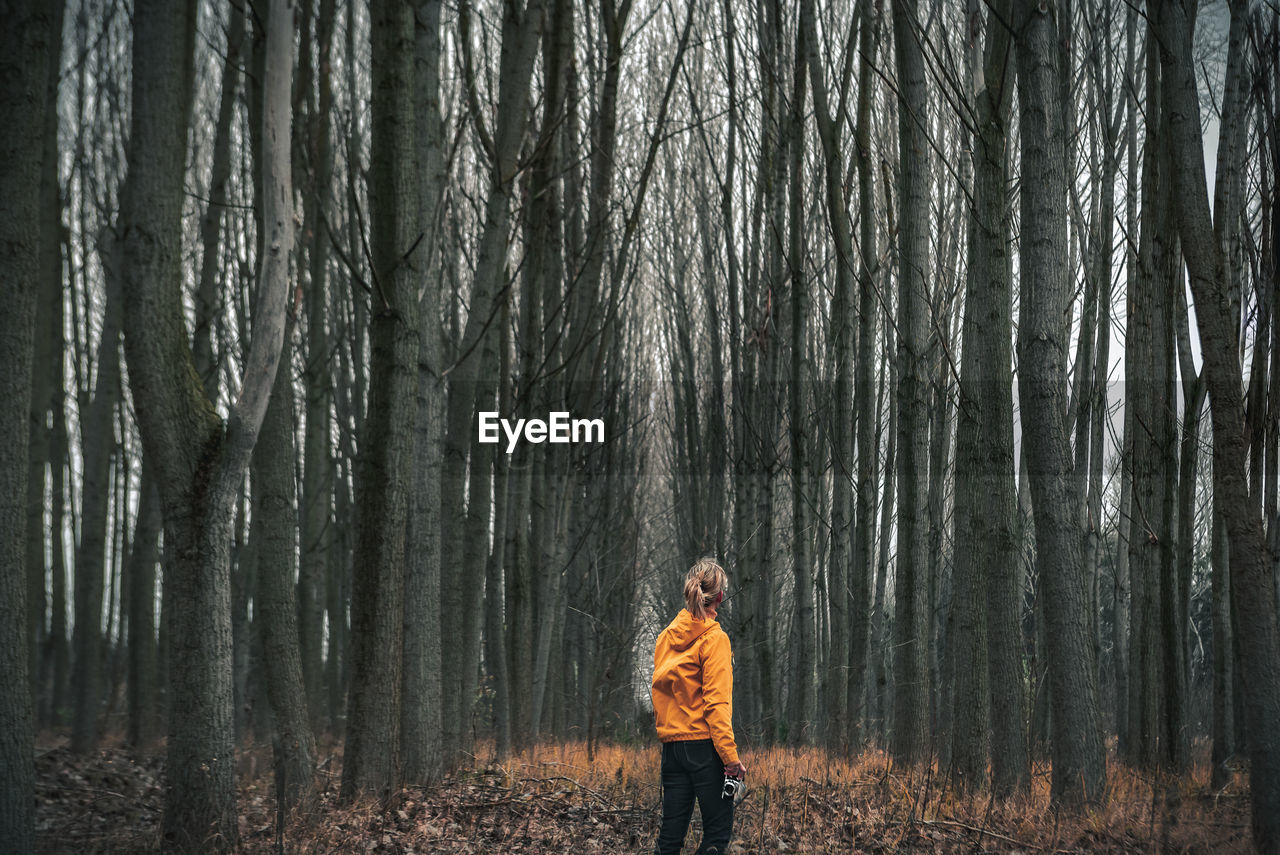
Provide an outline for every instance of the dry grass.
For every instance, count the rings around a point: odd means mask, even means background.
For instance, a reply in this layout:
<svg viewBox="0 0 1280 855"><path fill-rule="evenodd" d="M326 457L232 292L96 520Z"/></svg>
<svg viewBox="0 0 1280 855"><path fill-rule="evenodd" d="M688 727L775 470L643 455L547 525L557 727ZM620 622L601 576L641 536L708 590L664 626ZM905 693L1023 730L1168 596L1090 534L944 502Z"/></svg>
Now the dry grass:
<svg viewBox="0 0 1280 855"><path fill-rule="evenodd" d="M738 809L731 852L1057 853L1062 852L1249 853L1247 791L1240 773L1225 791L1212 792L1203 762L1186 779L1162 780L1111 763L1106 806L1074 815L1050 808L1048 768L1037 767L1030 793L1002 801L956 793L933 768L895 769L886 754L875 749L845 760L814 748L773 748L745 753L750 791ZM591 757L584 743L543 746L496 763L490 746L482 745L469 764L435 788L406 787L387 801L340 805L337 798L341 755L335 747L323 767L317 810L308 818L292 817L285 831L286 853L651 852L660 814L659 749L601 745ZM160 792L156 759L133 758L117 747L80 762L55 747L45 751L40 762L41 852L154 851ZM241 755L241 838L246 853L276 853L269 750L251 749ZM691 853L701 834L696 817L684 850Z"/></svg>

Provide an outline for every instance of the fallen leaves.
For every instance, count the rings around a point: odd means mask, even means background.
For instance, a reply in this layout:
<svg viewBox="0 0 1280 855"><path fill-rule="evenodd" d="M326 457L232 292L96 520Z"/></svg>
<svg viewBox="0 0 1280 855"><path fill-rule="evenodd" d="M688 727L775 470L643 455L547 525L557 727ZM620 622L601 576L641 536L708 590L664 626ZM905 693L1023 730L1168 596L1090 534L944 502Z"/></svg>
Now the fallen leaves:
<svg viewBox="0 0 1280 855"><path fill-rule="evenodd" d="M963 798L938 786L937 779L896 773L873 754L854 761L850 767L825 770L810 748L791 756L774 748L757 759L752 790L736 811L732 855L767 853L1007 853L1066 852L1119 853L1161 851L1250 852L1247 798L1183 798L1175 815L1153 814L1150 783L1120 768L1112 769L1112 799L1104 810L1073 819L1053 815L1040 791L1003 802ZM342 804L338 798L340 751L325 762L313 813L289 818L284 836L285 851L294 855L365 852L369 855L598 853L652 850L662 810L655 749L601 747L590 761L571 746L550 746L501 764L463 769L434 787L408 787L384 800ZM41 750L37 758L38 852L82 854L156 851L163 798L162 758L136 755L117 747L80 759L61 747ZM275 855L275 809L268 762L244 765L239 796L241 849L247 855ZM691 852L702 835L696 812L685 847ZM1204 791L1195 779L1187 779L1188 795Z"/></svg>

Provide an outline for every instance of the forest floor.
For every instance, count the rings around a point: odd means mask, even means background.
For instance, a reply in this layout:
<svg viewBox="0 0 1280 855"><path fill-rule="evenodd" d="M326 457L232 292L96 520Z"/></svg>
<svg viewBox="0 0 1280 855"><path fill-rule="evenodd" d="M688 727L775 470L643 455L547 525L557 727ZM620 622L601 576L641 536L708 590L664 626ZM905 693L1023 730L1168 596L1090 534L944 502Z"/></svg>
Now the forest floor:
<svg viewBox="0 0 1280 855"><path fill-rule="evenodd" d="M1030 795L1004 801L960 797L940 784L934 769L910 775L893 769L886 755L873 750L852 761L837 760L819 749L775 749L747 753L749 793L738 807L730 853L1147 853L1250 853L1247 790L1242 772L1223 790L1211 790L1204 762L1188 778L1159 782L1112 763L1107 807L1081 816L1060 815L1048 806L1048 768L1037 767ZM309 818L291 817L286 824L282 849L278 849L269 747L248 749L239 754L241 848L248 855L279 853L586 853L652 850L661 813L657 748L600 746L590 758L584 743L541 747L498 764L484 754L437 787L406 787L386 803L339 805L340 749L323 757L317 808ZM83 759L71 756L64 740L49 735L37 750L38 852L84 854L157 851L162 799L163 756L142 756L115 745ZM684 851L693 852L701 832L696 813Z"/></svg>

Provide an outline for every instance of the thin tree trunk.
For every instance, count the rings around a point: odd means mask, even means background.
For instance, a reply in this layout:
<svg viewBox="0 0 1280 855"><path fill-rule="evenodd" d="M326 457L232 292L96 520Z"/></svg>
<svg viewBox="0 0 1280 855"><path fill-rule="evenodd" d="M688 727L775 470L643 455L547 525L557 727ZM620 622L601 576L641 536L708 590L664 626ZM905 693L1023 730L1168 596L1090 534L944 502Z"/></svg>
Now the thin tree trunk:
<svg viewBox="0 0 1280 855"><path fill-rule="evenodd" d="M988 14L984 56L977 73L974 186L969 228L969 260L966 287L956 459L956 543L953 604L955 630L949 644L975 661L975 666L955 669L951 770L959 782L980 785L984 779L989 736L993 791L1005 796L1030 786L1023 720L1023 680L1019 634L1021 587L1017 546L1011 372L1012 287L1009 253L1010 212L1007 143L1011 112L1012 36L1002 22L1009 19L1013 3L1003 0ZM970 2L972 20L980 20L976 2Z"/></svg>
<svg viewBox="0 0 1280 855"><path fill-rule="evenodd" d="M81 443L83 449L82 502L79 545L76 551L74 582L75 623L73 633L73 662L72 679L74 710L72 725L71 750L81 754L96 750L99 736L97 720L101 698L104 664L102 657L103 582L108 563L108 523L113 450L115 446L114 416L120 390L120 335L122 318L119 256L113 241L103 238L107 245L102 251L107 284L106 302L98 349L96 386L88 412L82 414Z"/></svg>
<svg viewBox="0 0 1280 855"><path fill-rule="evenodd" d="M899 86L899 167L898 178L900 207L898 263L897 350L898 444L896 466L899 513L895 586L894 655L894 720L891 750L897 762L913 764L927 760L929 701L927 570L928 528L927 492L928 464L928 286L925 272L928 258L930 174L926 125L928 93L915 0L893 3L893 17L896 67Z"/></svg>
<svg viewBox="0 0 1280 855"><path fill-rule="evenodd" d="M128 737L130 744L145 750L152 745L162 732L159 718L158 677L158 654L155 617L156 569L160 557L159 540L163 524L160 495L151 470L144 461L137 518L129 561L128 580L129 600L128 643Z"/></svg>
<svg viewBox="0 0 1280 855"><path fill-rule="evenodd" d="M872 580L876 575L874 561L876 470L878 460L877 413L873 384L877 322L879 313L877 280L880 274L874 212L874 167L870 133L876 54L879 43L879 14L873 0L861 0L859 11L861 18L859 41L860 67L856 112L856 165L859 200L858 330L854 398L857 402L857 487L856 528L853 537L849 603L851 623L850 675L848 687L848 711L851 727L860 719L870 718L869 711L862 706L866 695L867 654L873 614L871 599ZM851 733L850 746L855 748L859 742Z"/></svg>
<svg viewBox="0 0 1280 855"><path fill-rule="evenodd" d="M792 563L795 605L791 667L791 690L788 697L788 735L794 745L810 741L809 724L817 645L814 635L815 606L814 571L810 541L809 507L810 503L807 424L803 414L807 405L808 356L807 327L807 283L804 272L805 236L803 185L804 138L803 129L807 59L803 28L799 28L797 37L789 134L789 241L787 258L790 296L791 345L788 408L791 457Z"/></svg>
<svg viewBox="0 0 1280 855"><path fill-rule="evenodd" d="M303 468L298 591L300 656L311 725L319 728L325 705L325 679L323 642L325 594L333 535L332 509L335 463L331 460L332 428L330 413L333 379L332 345L329 330L329 281L328 277L330 200L334 159L331 135L331 115L333 108L332 67L334 0L320 0L316 20L318 102L309 123L308 148L315 168L305 207L309 233L309 291L306 298L306 360L303 369L306 429L303 444ZM330 655L335 654L331 634Z"/></svg>
<svg viewBox="0 0 1280 855"><path fill-rule="evenodd" d="M524 9L520 3L504 4L496 127L492 138L485 127L471 61L469 2L459 7L460 35L467 73L466 92L473 121L489 160L488 192L468 313L456 363L450 370L446 436L441 473L441 502L446 519L441 551L442 584L441 633L459 641L460 654L442 660L442 693L448 704L442 716L442 735L448 763L455 761L473 705L465 690L478 666L480 597L485 552L469 541L476 528L467 518L487 520L489 509L469 508L465 502L469 456L486 447L474 442L476 401L486 399L484 385L496 361L484 358L497 352L482 340L497 334L488 328L495 314L495 301L505 282L510 202L530 94L529 83L542 31L543 1L531 0ZM489 471L477 460L469 472ZM472 495L479 489L473 481Z"/></svg>

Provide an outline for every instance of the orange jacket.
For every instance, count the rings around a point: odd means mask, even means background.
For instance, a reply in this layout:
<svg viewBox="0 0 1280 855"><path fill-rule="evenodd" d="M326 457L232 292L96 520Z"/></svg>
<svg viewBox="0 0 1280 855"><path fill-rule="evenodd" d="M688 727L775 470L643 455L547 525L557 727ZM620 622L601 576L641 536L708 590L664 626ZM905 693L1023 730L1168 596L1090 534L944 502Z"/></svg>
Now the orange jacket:
<svg viewBox="0 0 1280 855"><path fill-rule="evenodd" d="M654 655L654 670L651 692L659 738L664 742L711 739L723 762L728 765L739 761L732 725L732 653L729 639L716 620L697 621L687 609L683 609L658 637Z"/></svg>

